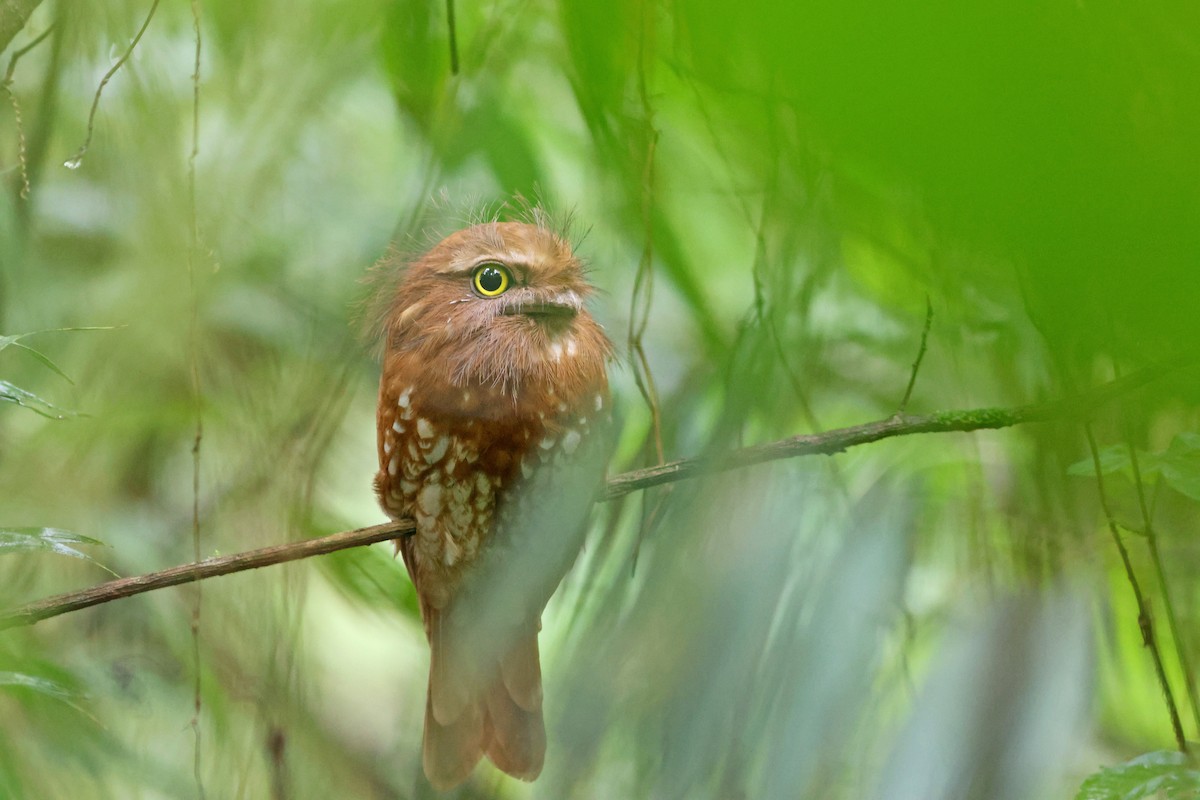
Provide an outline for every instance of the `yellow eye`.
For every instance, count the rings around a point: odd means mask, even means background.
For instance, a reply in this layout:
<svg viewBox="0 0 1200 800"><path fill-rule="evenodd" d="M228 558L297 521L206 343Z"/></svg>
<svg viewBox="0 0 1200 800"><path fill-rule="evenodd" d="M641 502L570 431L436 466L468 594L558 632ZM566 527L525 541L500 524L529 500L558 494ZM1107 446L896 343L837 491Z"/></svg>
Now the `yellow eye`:
<svg viewBox="0 0 1200 800"><path fill-rule="evenodd" d="M473 273L473 285L475 290L484 297L496 297L507 291L511 283L511 279L508 270L499 264L493 263L488 263L480 266Z"/></svg>

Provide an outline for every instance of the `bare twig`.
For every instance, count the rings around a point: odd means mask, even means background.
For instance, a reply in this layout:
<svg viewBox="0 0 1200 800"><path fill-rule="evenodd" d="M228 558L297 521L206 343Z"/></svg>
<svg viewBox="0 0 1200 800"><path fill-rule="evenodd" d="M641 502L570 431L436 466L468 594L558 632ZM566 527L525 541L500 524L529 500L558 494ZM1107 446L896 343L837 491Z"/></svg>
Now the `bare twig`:
<svg viewBox="0 0 1200 800"><path fill-rule="evenodd" d="M49 41L49 50L45 55L45 66L32 97L37 101L33 114L25 114L27 127L26 136L26 177L31 187L38 185L40 174L43 170L53 134L58 130L57 125L59 114L59 96L61 92L61 78L64 66L66 33L69 26L66 21L72 7L63 3L54 3L54 21L50 27L52 31ZM21 202L16 205L17 235L24 241L29 241L32 235L33 208L31 203Z"/></svg>
<svg viewBox="0 0 1200 800"><path fill-rule="evenodd" d="M190 298L189 345L190 377L194 419L192 493L192 526L193 560L198 564L201 560L201 448L203 436L203 399L199 368L199 298L195 275L195 261L199 246L199 233L196 184L196 162L199 152L200 78L202 47L201 22L199 0L190 0L194 37L194 63L192 75L192 115L191 146L187 164L188 208L190 223L186 265ZM193 682L193 715L189 723L193 733L193 776L200 800L206 797L202 773L202 736L200 725L202 710L202 681L200 641L203 593L200 579L195 577L195 591L191 622ZM153 7L128 52L132 52L154 12ZM87 135L91 136L91 118Z"/></svg>
<svg viewBox="0 0 1200 800"><path fill-rule="evenodd" d="M912 367L908 383L897 413L904 414L906 410L914 388L919 369L927 349L927 342L933 317L933 308L931 300L927 294L926 299L926 313L918 351L917 355Z"/></svg>
<svg viewBox="0 0 1200 800"><path fill-rule="evenodd" d="M26 45L16 50L11 57L6 71L0 83L0 87L8 96L13 112L18 141L18 161L21 186L18 196L23 200L28 199L31 187L28 172L27 146L20 103L11 88L17 62L22 57L41 43L53 32L55 26L52 24Z"/></svg>
<svg viewBox="0 0 1200 800"><path fill-rule="evenodd" d="M1193 722L1200 731L1200 707L1197 702L1196 678L1190 663L1187 646L1181 637L1174 607L1157 541L1157 536L1153 521L1153 515L1147 501L1144 484L1135 446L1130 438L1127 443L1136 491L1143 522L1143 530L1161 594L1169 631L1174 642L1179 665L1184 677L1187 699Z"/></svg>
<svg viewBox="0 0 1200 800"><path fill-rule="evenodd" d="M966 432L1077 417L1135 390L1181 365L1177 364L1148 368L1111 382L1081 396L1048 403L1016 407L950 411L918 416L899 416L819 434L804 435L717 455L682 460L611 477L596 499L604 502L653 486L786 458L842 452L850 447L904 435L944 432ZM408 519L378 525L191 563L144 575L111 581L85 590L62 594L0 612L0 630L30 624L55 616L161 588L325 554L411 535L415 525Z"/></svg>
<svg viewBox="0 0 1200 800"><path fill-rule="evenodd" d="M886 419L818 434L806 434L725 453L680 460L610 478L602 495L602 500L611 500L631 492L661 484L787 458L819 454L832 455L854 446L899 436L923 433L960 432L1003 428L1034 422L1045 422L1072 414L1081 415L1120 395L1144 385L1174 367L1157 367L1143 370L1107 384L1079 397L1046 403L1007 408L988 408L958 411L946 411L923 415L897 415Z"/></svg>
<svg viewBox="0 0 1200 800"><path fill-rule="evenodd" d="M96 90L88 117L85 139L78 151L63 164L71 169L78 168L91 143L94 126L94 120L103 90L114 75L126 62L144 34L158 7L160 0L154 0L140 28L126 50L118 60L106 73L101 80Z"/></svg>
<svg viewBox="0 0 1200 800"><path fill-rule="evenodd" d="M43 619L154 590L228 574L330 553L350 547L371 544L409 534L414 530L411 521L401 521L333 534L320 538L267 547L231 555L212 557L196 563L188 563L157 572L108 582L80 591L60 595L0 613L0 629L32 624Z"/></svg>
<svg viewBox="0 0 1200 800"><path fill-rule="evenodd" d="M1151 654L1159 684L1166 703L1178 749L1183 753L1187 753L1187 745L1177 707L1165 671L1150 611L1132 565L1128 551L1123 542L1107 499L1097 445L1090 424L1085 424L1085 432L1095 470L1099 499L1112 539L1119 552L1127 579L1133 592L1138 613L1137 620L1144 644Z"/></svg>

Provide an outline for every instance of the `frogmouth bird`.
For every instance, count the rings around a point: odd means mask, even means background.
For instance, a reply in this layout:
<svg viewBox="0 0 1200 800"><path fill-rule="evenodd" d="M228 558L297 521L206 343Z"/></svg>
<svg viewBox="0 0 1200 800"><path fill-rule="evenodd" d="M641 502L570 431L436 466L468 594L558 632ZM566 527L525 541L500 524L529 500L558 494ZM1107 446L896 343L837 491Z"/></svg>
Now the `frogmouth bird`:
<svg viewBox="0 0 1200 800"><path fill-rule="evenodd" d="M592 290L568 241L539 214L530 222L487 222L459 230L407 264L401 279L390 287L382 319L384 349L377 415L379 469L374 488L387 515L415 521L415 533L396 544L415 587L431 654L422 756L425 775L441 791L463 782L484 754L502 771L529 781L542 770L546 746L538 639L543 597L530 602L492 648L450 642L450 620L477 572L506 570L504 558L486 567L489 548L535 547L523 540L522 493L535 485L554 487L554 471L567 469L604 427L610 408L606 369L613 347L584 304ZM526 576L506 573L486 584L520 587Z"/></svg>

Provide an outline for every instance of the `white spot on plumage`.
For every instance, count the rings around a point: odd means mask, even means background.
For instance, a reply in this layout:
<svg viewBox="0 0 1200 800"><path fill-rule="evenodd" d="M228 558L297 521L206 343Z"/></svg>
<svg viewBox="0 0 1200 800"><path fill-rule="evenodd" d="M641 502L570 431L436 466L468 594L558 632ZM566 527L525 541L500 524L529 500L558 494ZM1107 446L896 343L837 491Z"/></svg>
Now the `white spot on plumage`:
<svg viewBox="0 0 1200 800"><path fill-rule="evenodd" d="M560 402L558 405L558 411L561 413L565 413L567 410L567 404L564 402Z"/></svg>
<svg viewBox="0 0 1200 800"><path fill-rule="evenodd" d="M471 395L470 391L464 390L462 395L462 399L464 403L469 403L471 399Z"/></svg>
<svg viewBox="0 0 1200 800"><path fill-rule="evenodd" d="M417 496L417 505L423 512L431 516L435 516L440 513L442 506L442 486L438 483L427 483L420 491Z"/></svg>
<svg viewBox="0 0 1200 800"><path fill-rule="evenodd" d="M450 442L449 438L444 435L439 437L435 444L425 455L426 462L430 464L434 464L440 461L446 453L449 447Z"/></svg>
<svg viewBox="0 0 1200 800"><path fill-rule="evenodd" d="M384 441L383 446L383 450L386 455L390 455L392 448L392 443L390 439Z"/></svg>
<svg viewBox="0 0 1200 800"><path fill-rule="evenodd" d="M522 476L527 479L533 474L533 469L526 460L522 460L520 467L521 468Z"/></svg>
<svg viewBox="0 0 1200 800"><path fill-rule="evenodd" d="M544 450L548 450L554 446L556 442L554 438L549 436L544 438L539 444L539 447Z"/></svg>
<svg viewBox="0 0 1200 800"><path fill-rule="evenodd" d="M399 434L404 432L404 427L400 424L399 420L395 420L392 425L392 430Z"/></svg>
<svg viewBox="0 0 1200 800"><path fill-rule="evenodd" d="M476 491L481 494L485 494L491 489L491 481L488 475L481 471L475 473L476 485Z"/></svg>
<svg viewBox="0 0 1200 800"><path fill-rule="evenodd" d="M423 417L419 417L416 423L418 435L423 439L433 438L434 433L434 429L431 422Z"/></svg>
<svg viewBox="0 0 1200 800"><path fill-rule="evenodd" d="M566 355L569 357L575 357L577 350L577 346L576 341L573 337L566 340Z"/></svg>
<svg viewBox="0 0 1200 800"><path fill-rule="evenodd" d="M415 482L403 479L400 482L400 488L406 495L410 495L416 492L417 486Z"/></svg>
<svg viewBox="0 0 1200 800"><path fill-rule="evenodd" d="M563 437L562 442L563 451L568 455L572 454L575 451L581 440L581 434L576 430L573 429L566 432Z"/></svg>
<svg viewBox="0 0 1200 800"><path fill-rule="evenodd" d="M600 411L603 407L603 398L601 394L597 393L594 398L595 408L596 411Z"/></svg>
<svg viewBox="0 0 1200 800"><path fill-rule="evenodd" d="M551 343L548 348L548 351L553 361L558 362L561 360L563 352L563 348L562 344L556 341Z"/></svg>
<svg viewBox="0 0 1200 800"><path fill-rule="evenodd" d="M458 544L453 538L448 531L443 537L444 544L443 559L446 566L453 566L458 560L461 553L461 549Z"/></svg>
<svg viewBox="0 0 1200 800"><path fill-rule="evenodd" d="M387 467L387 471L390 476L395 476L397 472L398 468L398 457L394 457L390 459Z"/></svg>
<svg viewBox="0 0 1200 800"><path fill-rule="evenodd" d="M407 387L397 400L397 405L401 408L406 409L410 407L412 387Z"/></svg>

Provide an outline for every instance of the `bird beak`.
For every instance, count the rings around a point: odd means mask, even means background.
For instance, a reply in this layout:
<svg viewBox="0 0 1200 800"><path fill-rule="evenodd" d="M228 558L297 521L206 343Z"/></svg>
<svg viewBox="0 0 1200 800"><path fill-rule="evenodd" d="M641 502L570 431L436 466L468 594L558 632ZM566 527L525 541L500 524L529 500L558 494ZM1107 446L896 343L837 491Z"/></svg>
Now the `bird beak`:
<svg viewBox="0 0 1200 800"><path fill-rule="evenodd" d="M569 320L575 317L582 309L582 300L579 294L571 290L555 292L533 292L525 289L518 296L510 298L509 302L499 313L506 315L523 315L538 321Z"/></svg>
<svg viewBox="0 0 1200 800"><path fill-rule="evenodd" d="M538 319L551 319L558 318L565 319L574 317L578 310L570 305L559 303L539 301L520 303L505 308L501 313L505 315L523 315Z"/></svg>

